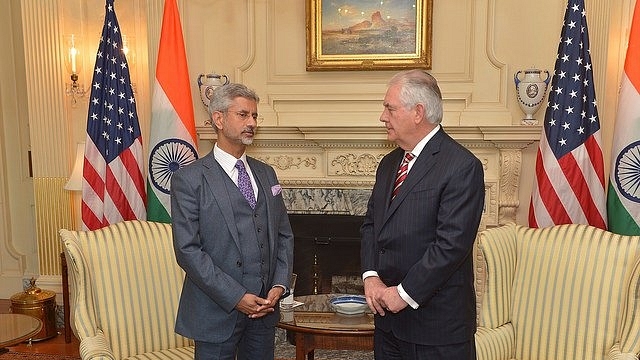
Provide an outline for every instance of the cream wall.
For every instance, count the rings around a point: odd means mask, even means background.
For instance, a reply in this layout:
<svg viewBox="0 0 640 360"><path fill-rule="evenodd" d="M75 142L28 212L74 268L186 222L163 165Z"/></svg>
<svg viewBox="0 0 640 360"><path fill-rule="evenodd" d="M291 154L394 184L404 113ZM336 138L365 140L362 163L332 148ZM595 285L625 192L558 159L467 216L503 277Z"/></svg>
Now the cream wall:
<svg viewBox="0 0 640 360"><path fill-rule="evenodd" d="M336 176L328 160L339 154L378 156L391 150L378 121L385 85L394 71L305 72L305 0L178 0L189 65L196 120L201 138L201 151L211 148L212 131L203 124L207 117L195 82L199 74L217 72L256 89L262 98L260 109L263 129L252 152L263 159L303 157L319 161L316 167L276 167L285 186L335 186L370 187L373 174L359 173ZM72 33L81 36L83 59L79 81L88 88L104 13L104 0L10 0L0 2L0 43L4 53L0 67L0 299L21 290L23 279L40 274L39 286L60 291L57 228L75 227L73 210L78 198L62 189L73 163L76 142L84 140L88 99L84 97L74 108L63 90L69 78L64 66L63 36ZM520 126L521 113L516 101L513 74L518 70L534 67L552 71L566 2L561 0L524 1L488 0L433 1L433 74L439 79L445 101L445 128L490 161L505 164L515 154L519 179L512 185L513 199L497 199L514 210L513 219L525 225L540 127ZM608 166L618 88L633 0L586 0L589 30L605 157ZM135 61L131 65L143 137L148 138L151 108L150 100L163 5L163 0L117 0L115 6L122 32L134 40ZM32 155L31 165L33 177L29 177L29 150ZM488 171L500 172L489 165Z"/></svg>
<svg viewBox="0 0 640 360"><path fill-rule="evenodd" d="M20 289L23 279L37 274L38 260L35 237L35 231L33 183L29 173L29 152L30 148L29 125L26 102L25 70L21 55L15 56L22 52L22 33L15 30L21 28L20 8L16 2L2 2L0 6L0 46L4 53L0 62L0 290L0 298L7 298L10 290Z"/></svg>

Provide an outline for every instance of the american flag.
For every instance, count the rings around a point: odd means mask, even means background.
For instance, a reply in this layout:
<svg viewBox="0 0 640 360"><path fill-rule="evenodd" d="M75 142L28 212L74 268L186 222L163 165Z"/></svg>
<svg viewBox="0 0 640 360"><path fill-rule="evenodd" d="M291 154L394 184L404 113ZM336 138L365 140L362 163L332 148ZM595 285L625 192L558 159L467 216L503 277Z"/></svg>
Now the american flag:
<svg viewBox="0 0 640 360"><path fill-rule="evenodd" d="M585 11L584 0L569 0L566 10L544 122L544 127L537 155L534 182L529 213L529 224L532 228L572 223L589 224L606 230L606 206L603 156L601 148L601 134L596 101Z"/></svg>
<svg viewBox="0 0 640 360"><path fill-rule="evenodd" d="M143 173L143 158L142 139L127 61L122 49L122 37L114 9L114 0L106 0L104 24L97 54L92 83L87 124L87 136L83 172L82 207L83 229L92 230L125 220L146 219L145 204L146 200L145 183Z"/></svg>

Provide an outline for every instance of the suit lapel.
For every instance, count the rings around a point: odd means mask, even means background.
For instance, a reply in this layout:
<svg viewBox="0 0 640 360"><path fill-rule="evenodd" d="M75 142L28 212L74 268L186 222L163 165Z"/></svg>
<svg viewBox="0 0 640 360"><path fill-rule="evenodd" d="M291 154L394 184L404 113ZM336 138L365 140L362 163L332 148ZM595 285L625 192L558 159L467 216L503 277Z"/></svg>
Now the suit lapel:
<svg viewBox="0 0 640 360"><path fill-rule="evenodd" d="M391 155L392 157L389 162L393 167L393 168L388 171L382 172L386 174L386 178L384 179L384 183L386 184L384 196L385 202L385 208L389 209L392 194L398 169L404 156L404 152L401 148L397 148Z"/></svg>
<svg viewBox="0 0 640 360"><path fill-rule="evenodd" d="M255 179L257 183L258 191L257 197L264 196L265 201L267 205L267 210L268 212L270 204L266 200L268 199L267 194L268 190L270 195L270 190L268 187L269 182L266 176L265 170L263 166L256 160L252 158L247 156L247 161Z"/></svg>
<svg viewBox="0 0 640 360"><path fill-rule="evenodd" d="M206 169L204 179L214 197L222 209L233 209L226 187L225 182L228 176L224 170L217 161L216 162L213 151L203 158L203 165ZM235 217L233 211L222 211L223 218L236 245L240 248L239 236L238 236Z"/></svg>
<svg viewBox="0 0 640 360"><path fill-rule="evenodd" d="M444 132L441 128L428 142L420 154L417 158L405 180L401 186L396 198L391 202L385 215L384 223L386 222L404 200L414 187L424 179L436 163L435 158L440 150ZM391 193L390 190L388 196L390 202Z"/></svg>

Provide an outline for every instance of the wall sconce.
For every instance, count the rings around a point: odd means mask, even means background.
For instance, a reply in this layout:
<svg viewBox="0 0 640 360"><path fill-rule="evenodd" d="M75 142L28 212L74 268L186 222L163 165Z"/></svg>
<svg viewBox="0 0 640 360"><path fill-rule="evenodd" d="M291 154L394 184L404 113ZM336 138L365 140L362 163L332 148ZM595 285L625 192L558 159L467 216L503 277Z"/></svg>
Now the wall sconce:
<svg viewBox="0 0 640 360"><path fill-rule="evenodd" d="M122 34L122 51L127 59L127 63L129 64L130 71L131 73L131 68L134 63L135 65L135 53L132 49L135 47L134 42L135 44L134 38L125 34Z"/></svg>
<svg viewBox="0 0 640 360"><path fill-rule="evenodd" d="M82 191L83 175L83 168L84 158L85 142L78 142L76 150L76 155L74 165L71 173L67 182L64 186L64 190L75 191Z"/></svg>
<svg viewBox="0 0 640 360"><path fill-rule="evenodd" d="M79 50L79 46L80 42L77 36L73 35L66 36L67 55L65 59L65 63L68 71L70 74L71 84L67 83L65 87L66 96L67 95L72 97L72 104L76 106L77 99L82 97L87 93L83 85L78 83L78 73L82 66L82 57Z"/></svg>

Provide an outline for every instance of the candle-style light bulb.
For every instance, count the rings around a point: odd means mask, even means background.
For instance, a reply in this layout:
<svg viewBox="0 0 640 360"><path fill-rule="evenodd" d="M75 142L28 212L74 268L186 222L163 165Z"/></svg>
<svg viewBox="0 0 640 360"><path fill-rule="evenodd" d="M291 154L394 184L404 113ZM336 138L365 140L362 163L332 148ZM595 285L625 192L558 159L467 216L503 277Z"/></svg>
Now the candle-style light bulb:
<svg viewBox="0 0 640 360"><path fill-rule="evenodd" d="M122 51L125 56L126 58L129 52L129 49L127 37L126 35L122 35L122 39L123 43Z"/></svg>
<svg viewBox="0 0 640 360"><path fill-rule="evenodd" d="M75 46L75 42L74 35L71 35L70 45L69 54L71 66L71 70L72 74L77 74L77 59L78 51L76 47Z"/></svg>
<svg viewBox="0 0 640 360"><path fill-rule="evenodd" d="M68 51L70 51L71 63L71 69L72 73L77 73L77 63L76 65L77 49L74 47L73 47Z"/></svg>

